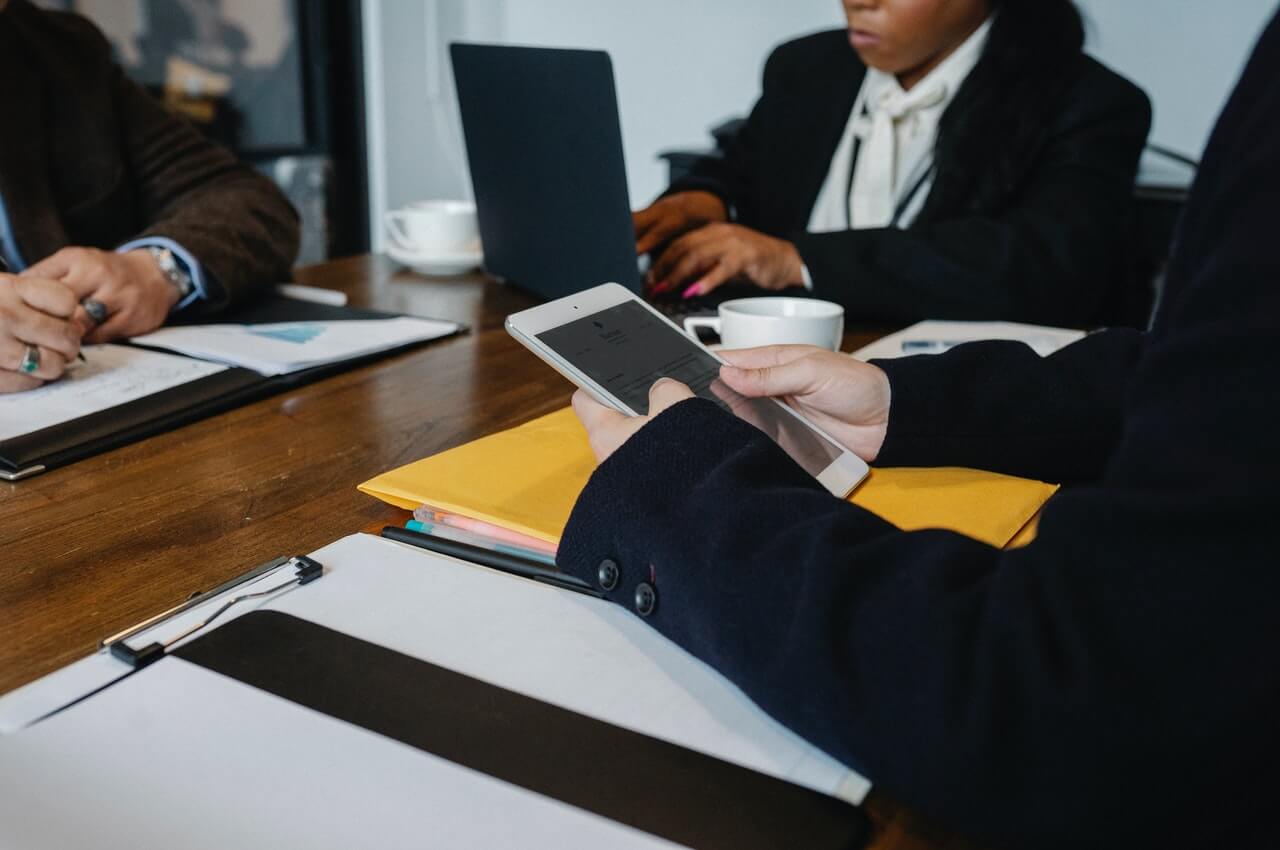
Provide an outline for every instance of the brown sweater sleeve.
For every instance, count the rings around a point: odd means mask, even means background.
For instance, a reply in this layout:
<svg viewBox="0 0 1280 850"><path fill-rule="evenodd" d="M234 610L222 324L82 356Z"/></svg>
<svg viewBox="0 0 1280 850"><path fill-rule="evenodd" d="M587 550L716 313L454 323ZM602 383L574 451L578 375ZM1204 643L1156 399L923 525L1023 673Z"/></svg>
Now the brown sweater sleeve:
<svg viewBox="0 0 1280 850"><path fill-rule="evenodd" d="M299 220L292 206L273 183L236 159L229 151L205 138L192 125L167 110L113 64L113 90L125 155L134 179L144 227L137 237L161 236L174 240L199 260L210 278L209 307L216 308L240 301L262 286L288 279L299 245Z"/></svg>

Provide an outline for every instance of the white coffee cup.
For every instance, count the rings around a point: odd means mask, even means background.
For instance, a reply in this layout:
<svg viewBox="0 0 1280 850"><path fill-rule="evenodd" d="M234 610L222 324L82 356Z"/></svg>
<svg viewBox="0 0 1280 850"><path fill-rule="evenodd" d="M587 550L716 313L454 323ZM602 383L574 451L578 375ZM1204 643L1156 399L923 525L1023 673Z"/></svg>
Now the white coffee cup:
<svg viewBox="0 0 1280 850"><path fill-rule="evenodd" d="M719 334L723 347L736 349L776 344L808 344L831 350L839 350L844 329L844 310L839 304L807 298L785 297L754 297L727 301L719 305L717 317L689 317L684 320L684 330L696 339L698 327L710 328Z"/></svg>
<svg viewBox="0 0 1280 850"><path fill-rule="evenodd" d="M426 257L479 253L480 247L475 203L469 201L451 200L426 200L411 203L400 209L389 211L385 214L385 222L394 245L406 252Z"/></svg>

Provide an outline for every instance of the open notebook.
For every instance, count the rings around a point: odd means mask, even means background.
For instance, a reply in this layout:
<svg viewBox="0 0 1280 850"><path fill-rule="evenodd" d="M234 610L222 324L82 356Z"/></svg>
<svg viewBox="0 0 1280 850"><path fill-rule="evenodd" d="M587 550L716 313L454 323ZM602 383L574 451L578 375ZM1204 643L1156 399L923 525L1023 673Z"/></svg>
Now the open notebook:
<svg viewBox="0 0 1280 850"><path fill-rule="evenodd" d="M62 379L31 392L0 398L0 479L18 480L356 366L411 346L463 331L459 324L270 296L224 317L221 324L166 328L136 340L180 351L182 355L129 345L86 346L86 360Z"/></svg>

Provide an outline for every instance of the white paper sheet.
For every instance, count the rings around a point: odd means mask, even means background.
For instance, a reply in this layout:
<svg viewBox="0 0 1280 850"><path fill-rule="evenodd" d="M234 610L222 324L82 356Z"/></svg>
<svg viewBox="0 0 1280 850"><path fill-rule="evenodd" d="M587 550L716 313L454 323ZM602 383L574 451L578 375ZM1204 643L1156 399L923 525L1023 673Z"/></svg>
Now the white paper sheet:
<svg viewBox="0 0 1280 850"><path fill-rule="evenodd" d="M881 339L852 353L859 360L887 359L918 354L942 353L958 343L988 340L1010 340L1023 342L1044 357L1080 339L1085 335L1084 331L1011 322L978 322L926 320L918 323Z"/></svg>
<svg viewBox="0 0 1280 850"><path fill-rule="evenodd" d="M0 735L11 734L129 674L132 667L104 651L99 651L35 681L0 696ZM293 575L294 567L286 563L220 594L210 594L207 599L147 630L141 632L126 641L130 647L139 648L153 642L164 642L211 615L226 601L236 595L263 591L279 585ZM233 609L231 619L237 612Z"/></svg>
<svg viewBox="0 0 1280 850"><path fill-rule="evenodd" d="M129 665L105 653L95 653L70 664L42 678L4 694L0 699L0 736L12 734L39 720L52 712L129 674Z"/></svg>
<svg viewBox="0 0 1280 850"><path fill-rule="evenodd" d="M129 402L225 370L226 366L163 353L107 344L83 347L87 362L81 363L62 379L31 391L0 396L0 441L16 437Z"/></svg>
<svg viewBox="0 0 1280 850"><path fill-rule="evenodd" d="M0 738L0 847L27 850L115 850L265 848L276 850L345 850L368 847L402 850L426 848L658 848L672 845L628 827L465 768L412 747L311 710L178 659L169 659L18 735Z"/></svg>
<svg viewBox="0 0 1280 850"><path fill-rule="evenodd" d="M266 375L283 374L319 365L351 359L413 343L435 339L456 332L459 326L453 322L407 317L383 319L238 325L229 324L169 327L135 338L134 343L162 348L217 362L248 368Z"/></svg>

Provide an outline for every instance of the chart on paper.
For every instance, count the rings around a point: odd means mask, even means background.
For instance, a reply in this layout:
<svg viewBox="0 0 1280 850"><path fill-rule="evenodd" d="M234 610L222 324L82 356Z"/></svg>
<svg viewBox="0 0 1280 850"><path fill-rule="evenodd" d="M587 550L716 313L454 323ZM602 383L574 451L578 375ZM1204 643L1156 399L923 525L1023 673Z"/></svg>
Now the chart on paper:
<svg viewBox="0 0 1280 850"><path fill-rule="evenodd" d="M225 324L167 327L134 339L135 343L175 351L192 356L251 369L265 375L277 375L356 358L450 335L459 330L459 325L453 322L402 316L385 319L291 322L247 325Z"/></svg>

